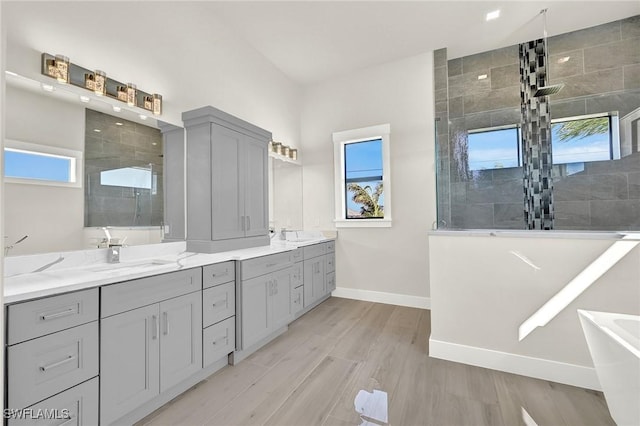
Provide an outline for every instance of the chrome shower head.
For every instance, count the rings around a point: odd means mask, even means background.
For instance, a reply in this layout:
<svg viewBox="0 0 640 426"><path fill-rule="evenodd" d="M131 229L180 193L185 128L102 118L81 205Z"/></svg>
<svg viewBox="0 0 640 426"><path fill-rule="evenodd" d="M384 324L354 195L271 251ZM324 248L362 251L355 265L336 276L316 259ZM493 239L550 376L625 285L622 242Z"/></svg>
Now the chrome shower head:
<svg viewBox="0 0 640 426"><path fill-rule="evenodd" d="M546 96L558 93L564 86L564 84L556 84L554 85L539 87L533 95L533 97L539 97Z"/></svg>

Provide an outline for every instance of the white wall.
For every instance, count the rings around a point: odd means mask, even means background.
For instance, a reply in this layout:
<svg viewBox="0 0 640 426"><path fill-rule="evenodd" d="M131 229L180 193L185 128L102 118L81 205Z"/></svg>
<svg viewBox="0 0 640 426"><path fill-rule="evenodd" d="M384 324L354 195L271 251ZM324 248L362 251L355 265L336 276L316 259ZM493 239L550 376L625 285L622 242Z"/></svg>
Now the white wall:
<svg viewBox="0 0 640 426"><path fill-rule="evenodd" d="M428 53L370 68L309 87L304 94L301 120L303 175L303 220L305 229L334 229L334 184L332 132L340 131L387 123L391 125L391 183L393 195L393 226L389 228L340 228L336 245L337 257L338 294L389 300L395 295L403 295L394 299L396 303L427 306L429 294L429 268L427 231L436 218L434 164L433 55Z"/></svg>
<svg viewBox="0 0 640 426"><path fill-rule="evenodd" d="M431 285L432 306L430 355L443 358L589 388L600 388L578 318L577 309L634 314L640 315L640 245L636 247L596 281L545 326L537 328L519 342L519 327L554 295L614 243L616 239L583 239L525 236L518 238L485 236L465 236L462 230L458 236L430 235ZM540 269L535 269L513 253L523 256Z"/></svg>
<svg viewBox="0 0 640 426"><path fill-rule="evenodd" d="M79 249L85 247L83 231L84 221L84 187L75 188L12 183L5 183L4 213L6 244L10 244L25 235L29 235L28 239L17 245L9 253L14 255ZM64 102L33 92L13 87L7 85L6 96L6 105L10 106L6 111L6 138L26 142L84 151L84 133L85 111L82 105Z"/></svg>

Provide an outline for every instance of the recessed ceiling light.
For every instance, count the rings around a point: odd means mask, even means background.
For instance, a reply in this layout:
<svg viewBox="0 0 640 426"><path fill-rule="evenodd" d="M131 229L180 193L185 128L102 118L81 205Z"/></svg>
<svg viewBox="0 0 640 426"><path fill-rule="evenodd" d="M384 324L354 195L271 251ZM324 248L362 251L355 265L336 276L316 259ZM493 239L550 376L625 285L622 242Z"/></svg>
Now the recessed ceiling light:
<svg viewBox="0 0 640 426"><path fill-rule="evenodd" d="M486 16L486 21L488 21L496 19L500 17L500 11L499 9L487 13Z"/></svg>
<svg viewBox="0 0 640 426"><path fill-rule="evenodd" d="M112 107L114 112L119 112L121 111L121 107L115 106Z"/></svg>
<svg viewBox="0 0 640 426"><path fill-rule="evenodd" d="M118 126L123 126L123 123L121 122L116 122L115 124Z"/></svg>
<svg viewBox="0 0 640 426"><path fill-rule="evenodd" d="M477 79L480 80L487 79L488 77L488 75L486 74L481 74L483 75L478 75Z"/></svg>
<svg viewBox="0 0 640 426"><path fill-rule="evenodd" d="M570 60L570 56L566 56L566 57L559 58L557 61L557 63L562 64L560 63L565 63Z"/></svg>
<svg viewBox="0 0 640 426"><path fill-rule="evenodd" d="M102 131L99 129L94 129L94 132L100 133Z"/></svg>
<svg viewBox="0 0 640 426"><path fill-rule="evenodd" d="M80 96L80 101L84 103L86 103L90 102L90 98L86 96Z"/></svg>
<svg viewBox="0 0 640 426"><path fill-rule="evenodd" d="M5 70L5 74L12 76L18 76L18 74L14 72L7 70Z"/></svg>
<svg viewBox="0 0 640 426"><path fill-rule="evenodd" d="M147 118L147 116L142 114L140 114L139 117L141 120L146 120Z"/></svg>
<svg viewBox="0 0 640 426"><path fill-rule="evenodd" d="M53 92L55 89L53 85L45 84L46 83L41 83L41 85L42 89L48 92Z"/></svg>

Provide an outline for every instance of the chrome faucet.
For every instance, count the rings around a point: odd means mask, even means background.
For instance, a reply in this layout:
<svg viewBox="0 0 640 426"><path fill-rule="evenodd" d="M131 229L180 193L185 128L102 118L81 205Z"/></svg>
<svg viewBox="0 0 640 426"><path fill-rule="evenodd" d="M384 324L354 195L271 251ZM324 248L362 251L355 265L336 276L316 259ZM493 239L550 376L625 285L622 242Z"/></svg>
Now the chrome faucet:
<svg viewBox="0 0 640 426"><path fill-rule="evenodd" d="M121 246L119 245L110 245L108 249L107 262L110 263L119 263L120 261L120 252Z"/></svg>

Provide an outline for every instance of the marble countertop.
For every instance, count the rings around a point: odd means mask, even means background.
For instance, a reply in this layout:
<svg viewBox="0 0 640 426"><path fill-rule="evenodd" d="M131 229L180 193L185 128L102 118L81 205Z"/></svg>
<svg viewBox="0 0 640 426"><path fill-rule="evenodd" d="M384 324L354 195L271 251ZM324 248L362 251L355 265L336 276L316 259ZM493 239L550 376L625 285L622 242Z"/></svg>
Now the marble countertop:
<svg viewBox="0 0 640 426"><path fill-rule="evenodd" d="M106 263L107 249L99 249L26 256L5 259L4 298L5 305L41 297L48 296L141 278L233 260L244 260L294 250L300 247L333 240L336 238L320 237L297 242L275 240L268 246L257 247L211 254L187 252L185 242L177 242L127 247L121 248L120 263L111 264Z"/></svg>

